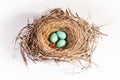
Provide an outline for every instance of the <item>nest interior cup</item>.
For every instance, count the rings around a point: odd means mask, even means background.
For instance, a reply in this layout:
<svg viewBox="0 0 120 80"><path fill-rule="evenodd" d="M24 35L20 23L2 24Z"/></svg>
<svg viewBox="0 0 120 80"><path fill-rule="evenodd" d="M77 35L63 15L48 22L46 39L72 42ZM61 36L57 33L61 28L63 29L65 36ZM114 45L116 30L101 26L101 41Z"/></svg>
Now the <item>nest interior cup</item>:
<svg viewBox="0 0 120 80"><path fill-rule="evenodd" d="M97 38L102 34L99 30L100 29L93 24L90 24L85 20L79 17L77 13L76 16L73 15L69 9L68 9L65 11L59 8L55 8L57 9L54 9L47 15L37 19L36 18L32 24L29 24L21 30L16 39L18 41L19 41L20 46L20 50L23 58L26 64L27 64L25 54L31 59L34 61L48 60L52 59L58 61L70 61L84 59L87 61L90 61L90 56L93 51L95 47L95 43ZM55 43L51 43L49 40L50 35L57 31L64 31L68 37L65 39L67 43L66 44L63 48L58 48Z"/></svg>

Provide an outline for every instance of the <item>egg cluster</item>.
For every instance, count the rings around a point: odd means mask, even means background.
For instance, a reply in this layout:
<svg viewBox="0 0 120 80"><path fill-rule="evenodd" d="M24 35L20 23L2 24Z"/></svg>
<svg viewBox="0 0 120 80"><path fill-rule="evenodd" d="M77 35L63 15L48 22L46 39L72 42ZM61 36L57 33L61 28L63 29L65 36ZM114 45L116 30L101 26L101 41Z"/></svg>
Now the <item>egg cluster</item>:
<svg viewBox="0 0 120 80"><path fill-rule="evenodd" d="M66 40L67 36L65 32L61 30L57 30L59 31L54 32L49 36L49 40L50 42L55 44L57 48L63 48L66 44L67 43Z"/></svg>

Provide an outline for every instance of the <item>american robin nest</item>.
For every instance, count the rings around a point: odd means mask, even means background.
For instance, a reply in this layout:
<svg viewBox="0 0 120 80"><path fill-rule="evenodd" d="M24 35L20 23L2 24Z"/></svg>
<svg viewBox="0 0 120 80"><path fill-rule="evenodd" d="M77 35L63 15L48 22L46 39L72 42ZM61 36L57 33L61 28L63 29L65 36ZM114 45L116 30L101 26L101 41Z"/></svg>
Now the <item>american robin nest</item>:
<svg viewBox="0 0 120 80"><path fill-rule="evenodd" d="M55 8L57 9L52 10L49 14L40 18L34 20L32 24L29 24L21 30L17 36L16 41L19 43L20 47L21 54L25 63L27 64L27 61L26 56L35 62L38 61L46 60L65 61L70 62L75 60L79 61L80 60L84 60L90 62L91 58L91 54L94 50L96 45L96 42L100 35L102 35L102 34L99 29L100 28L95 26L97 25L91 24L85 20L79 17L77 13L75 14L77 15L73 15L69 9L68 9L65 11L59 8ZM67 44L62 48L60 48L56 47L55 43L51 43L49 40L49 38L50 34L61 29L63 31L67 34L67 40L66 38Z"/></svg>

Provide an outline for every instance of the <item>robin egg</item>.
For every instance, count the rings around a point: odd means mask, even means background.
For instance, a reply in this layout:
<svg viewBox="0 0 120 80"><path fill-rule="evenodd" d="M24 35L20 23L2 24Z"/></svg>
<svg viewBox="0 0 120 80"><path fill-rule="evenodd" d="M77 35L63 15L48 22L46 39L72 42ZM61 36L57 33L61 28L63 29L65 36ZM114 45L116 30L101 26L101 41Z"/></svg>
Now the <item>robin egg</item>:
<svg viewBox="0 0 120 80"><path fill-rule="evenodd" d="M66 40L58 40L56 44L57 48L63 48L66 44Z"/></svg>
<svg viewBox="0 0 120 80"><path fill-rule="evenodd" d="M66 39L66 35L67 36L65 32L60 30L56 32L57 35L59 39Z"/></svg>
<svg viewBox="0 0 120 80"><path fill-rule="evenodd" d="M58 39L57 34L55 33L53 33L51 34L49 39L51 43L56 43Z"/></svg>

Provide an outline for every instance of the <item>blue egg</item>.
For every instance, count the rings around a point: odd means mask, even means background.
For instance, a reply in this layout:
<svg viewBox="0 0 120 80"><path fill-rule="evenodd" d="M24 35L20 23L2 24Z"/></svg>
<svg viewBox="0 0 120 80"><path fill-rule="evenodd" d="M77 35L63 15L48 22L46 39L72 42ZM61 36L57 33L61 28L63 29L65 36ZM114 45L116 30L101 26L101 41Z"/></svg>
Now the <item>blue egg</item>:
<svg viewBox="0 0 120 80"><path fill-rule="evenodd" d="M66 45L66 41L64 40L58 40L56 44L57 48L62 48Z"/></svg>
<svg viewBox="0 0 120 80"><path fill-rule="evenodd" d="M51 43L56 43L58 39L57 35L55 34L57 33L53 33L49 36L51 37L49 38Z"/></svg>
<svg viewBox="0 0 120 80"><path fill-rule="evenodd" d="M66 39L67 36L65 32L60 30L56 32L57 35L59 39Z"/></svg>

